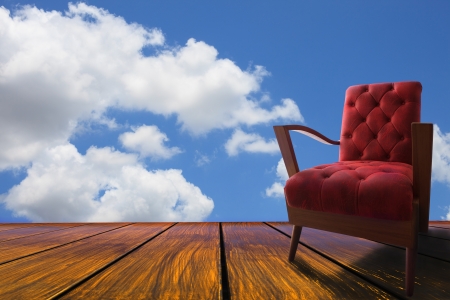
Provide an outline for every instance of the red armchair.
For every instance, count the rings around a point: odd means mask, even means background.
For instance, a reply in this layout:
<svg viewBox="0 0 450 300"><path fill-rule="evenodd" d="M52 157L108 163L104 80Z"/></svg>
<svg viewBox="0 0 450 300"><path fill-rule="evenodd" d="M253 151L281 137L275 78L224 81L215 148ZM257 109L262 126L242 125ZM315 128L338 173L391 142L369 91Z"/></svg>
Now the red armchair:
<svg viewBox="0 0 450 300"><path fill-rule="evenodd" d="M351 86L347 89L344 106L340 141L334 141L305 126L296 125L274 126L275 133L289 176L284 189L289 221L293 226L289 256L290 261L294 260L302 227L308 227L345 234L400 246L406 247L406 292L408 296L413 295L418 232L428 232L433 130L433 124L420 123L421 90L423 86L418 82L398 82ZM289 131L297 131L314 138L326 144L339 145L339 162L321 165L303 171L299 170Z"/></svg>

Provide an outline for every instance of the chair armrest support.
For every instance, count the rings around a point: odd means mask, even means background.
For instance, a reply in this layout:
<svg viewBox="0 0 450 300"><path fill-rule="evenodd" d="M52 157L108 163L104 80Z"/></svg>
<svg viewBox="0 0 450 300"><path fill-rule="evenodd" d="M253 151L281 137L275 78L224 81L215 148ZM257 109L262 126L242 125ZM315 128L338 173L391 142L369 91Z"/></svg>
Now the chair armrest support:
<svg viewBox="0 0 450 300"><path fill-rule="evenodd" d="M429 215L430 195L431 183L432 161L433 135L433 123L421 123L415 122L411 124L412 132L412 154L413 176L413 186L414 200L419 202L419 232L428 232Z"/></svg>
<svg viewBox="0 0 450 300"><path fill-rule="evenodd" d="M326 144L333 145L338 145L341 143L339 141L335 141L330 139L318 132L308 127L300 125L285 125L283 126L273 126L274 130L280 149L289 177L290 177L299 172L300 170L298 166L289 131L292 130L304 134L321 142Z"/></svg>

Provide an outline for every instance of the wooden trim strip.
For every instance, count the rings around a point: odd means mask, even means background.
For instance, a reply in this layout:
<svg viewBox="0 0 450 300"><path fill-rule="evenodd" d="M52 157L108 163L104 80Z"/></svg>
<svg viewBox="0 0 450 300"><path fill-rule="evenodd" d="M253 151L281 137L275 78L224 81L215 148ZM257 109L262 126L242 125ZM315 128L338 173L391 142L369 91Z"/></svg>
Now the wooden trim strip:
<svg viewBox="0 0 450 300"><path fill-rule="evenodd" d="M379 242L384 242L406 247L411 247L412 221L402 221L384 220L351 215L347 215L309 210L287 206L288 215L290 223L301 226L359 237Z"/></svg>
<svg viewBox="0 0 450 300"><path fill-rule="evenodd" d="M430 201L431 179L432 158L433 138L433 123L421 123L415 122L411 124L412 140L412 154L413 176L413 180L414 198L418 197L419 203L419 218L418 231L427 233L429 222L429 209Z"/></svg>
<svg viewBox="0 0 450 300"><path fill-rule="evenodd" d="M124 225L104 231L88 236L75 240L62 244L52 247L42 250L29 254L17 257L6 261L0 262L0 265L2 265L10 263L18 260L21 259L36 255L50 250L62 247L69 244L82 240L96 236L104 233L122 228L136 223L130 223Z"/></svg>
<svg viewBox="0 0 450 300"><path fill-rule="evenodd" d="M141 247L157 237L171 228L178 223L173 223L173 224L162 230L158 233L149 238L116 258L103 266L95 270L77 281L71 285L63 289L57 293L49 297L48 300L57 299L62 296L66 294L77 287L103 271L128 255Z"/></svg>

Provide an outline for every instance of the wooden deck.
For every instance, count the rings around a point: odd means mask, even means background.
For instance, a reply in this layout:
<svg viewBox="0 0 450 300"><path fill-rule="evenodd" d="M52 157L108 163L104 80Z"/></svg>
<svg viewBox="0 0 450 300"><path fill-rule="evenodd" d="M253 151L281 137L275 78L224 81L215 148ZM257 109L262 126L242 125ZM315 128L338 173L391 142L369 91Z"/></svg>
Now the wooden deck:
<svg viewBox="0 0 450 300"><path fill-rule="evenodd" d="M0 224L0 299L222 299L405 299L404 283L405 249L352 237L312 229L304 228L295 260L292 264L287 261L291 229L290 224L271 222L247 223L128 223ZM420 235L414 299L450 299L450 222L431 222L428 235Z"/></svg>

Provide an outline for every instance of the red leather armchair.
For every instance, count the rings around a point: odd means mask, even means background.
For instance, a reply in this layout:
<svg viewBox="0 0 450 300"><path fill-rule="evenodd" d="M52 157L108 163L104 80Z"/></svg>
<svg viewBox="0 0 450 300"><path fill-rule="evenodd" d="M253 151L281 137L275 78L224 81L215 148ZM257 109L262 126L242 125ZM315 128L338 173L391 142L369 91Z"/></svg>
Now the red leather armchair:
<svg viewBox="0 0 450 300"><path fill-rule="evenodd" d="M428 232L433 130L433 124L420 123L421 92L423 88L419 82L396 82L352 86L347 89L344 106L340 141L334 141L308 127L297 125L274 126L276 137L290 178L286 181L285 194L289 221L293 226L289 256L290 262L294 259L303 226L350 235L390 244L406 247L406 292L409 297L413 294L418 232ZM339 162L317 166L303 171L299 170L289 131L297 131L314 138L326 144L339 145Z"/></svg>

